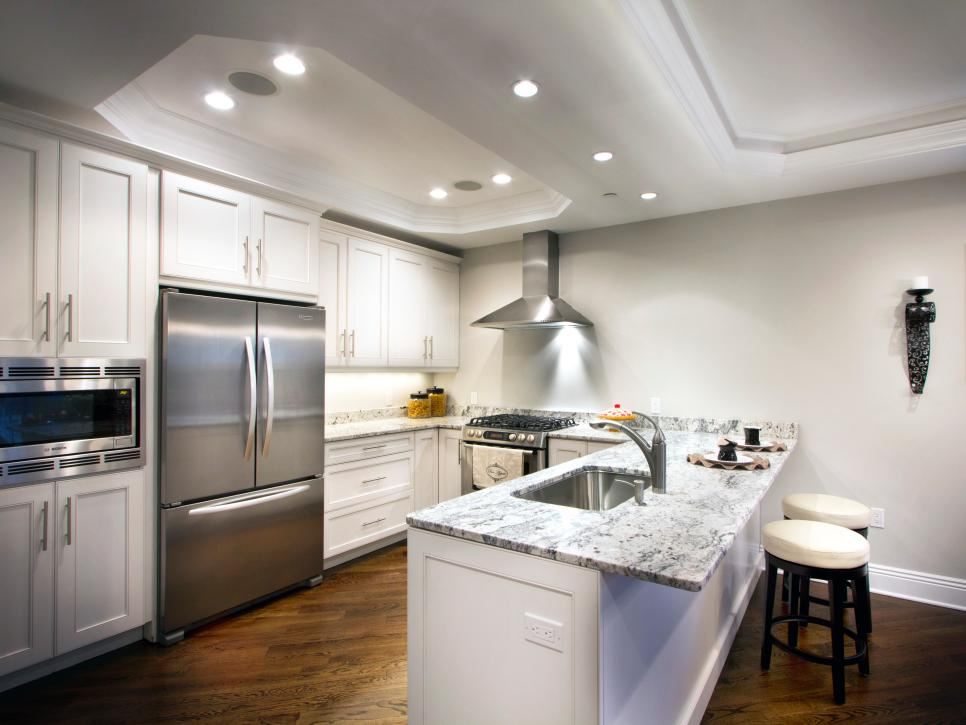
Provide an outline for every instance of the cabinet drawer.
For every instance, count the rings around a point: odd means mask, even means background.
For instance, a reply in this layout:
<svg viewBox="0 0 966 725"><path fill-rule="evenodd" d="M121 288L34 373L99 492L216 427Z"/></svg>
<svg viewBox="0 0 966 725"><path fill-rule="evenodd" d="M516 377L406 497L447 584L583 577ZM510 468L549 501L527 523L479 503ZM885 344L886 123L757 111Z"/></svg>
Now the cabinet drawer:
<svg viewBox="0 0 966 725"><path fill-rule="evenodd" d="M412 433L399 434L379 435L358 439L325 444L325 464L327 468L342 463L378 457L397 453L413 451L414 445Z"/></svg>
<svg viewBox="0 0 966 725"><path fill-rule="evenodd" d="M348 509L326 515L324 529L324 557L328 558L406 530L406 516L413 508L413 497L411 491L403 496L360 509Z"/></svg>
<svg viewBox="0 0 966 725"><path fill-rule="evenodd" d="M413 454L408 452L330 467L325 476L325 511L328 512L363 502L392 493L399 494L412 488Z"/></svg>

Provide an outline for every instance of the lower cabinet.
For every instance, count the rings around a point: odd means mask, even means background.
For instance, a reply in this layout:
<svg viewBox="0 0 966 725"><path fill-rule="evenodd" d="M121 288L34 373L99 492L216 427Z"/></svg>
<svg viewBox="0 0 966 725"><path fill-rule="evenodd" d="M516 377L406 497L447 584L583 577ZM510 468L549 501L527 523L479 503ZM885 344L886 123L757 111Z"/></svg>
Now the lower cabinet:
<svg viewBox="0 0 966 725"><path fill-rule="evenodd" d="M140 626L145 622L143 580L143 469L0 490L0 613L0 676Z"/></svg>
<svg viewBox="0 0 966 725"><path fill-rule="evenodd" d="M460 430L440 429L439 434L439 444L438 448L439 454L438 468L439 484L439 501L443 501L458 497L462 494L461 471L461 444L462 435Z"/></svg>
<svg viewBox="0 0 966 725"><path fill-rule="evenodd" d="M606 442L588 441L551 438L549 442L548 459L548 465L552 466L582 457L598 451L606 449L626 441Z"/></svg>
<svg viewBox="0 0 966 725"><path fill-rule="evenodd" d="M388 434L326 444L324 523L324 560L329 563L355 552L364 553L383 540L407 530L406 516L414 510L432 505L438 501L437 486L437 431L433 429L405 434Z"/></svg>

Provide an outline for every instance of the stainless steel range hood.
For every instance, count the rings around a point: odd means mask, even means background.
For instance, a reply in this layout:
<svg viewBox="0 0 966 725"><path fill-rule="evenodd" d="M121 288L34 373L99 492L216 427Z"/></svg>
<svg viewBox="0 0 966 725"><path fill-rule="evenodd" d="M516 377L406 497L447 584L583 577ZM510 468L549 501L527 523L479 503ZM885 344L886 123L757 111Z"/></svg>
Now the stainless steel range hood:
<svg viewBox="0 0 966 725"><path fill-rule="evenodd" d="M591 326L590 321L559 297L559 276L558 237L554 232L545 230L523 234L523 296L472 323L473 326L500 329L533 328L550 328L570 326Z"/></svg>

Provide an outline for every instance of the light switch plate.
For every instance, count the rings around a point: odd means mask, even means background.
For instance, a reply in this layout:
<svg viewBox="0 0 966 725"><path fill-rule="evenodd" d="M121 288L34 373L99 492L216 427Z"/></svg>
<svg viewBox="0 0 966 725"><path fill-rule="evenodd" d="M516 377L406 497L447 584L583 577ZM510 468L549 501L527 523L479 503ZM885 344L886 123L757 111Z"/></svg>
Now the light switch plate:
<svg viewBox="0 0 966 725"><path fill-rule="evenodd" d="M524 638L528 641L563 653L563 624L528 612L524 616Z"/></svg>
<svg viewBox="0 0 966 725"><path fill-rule="evenodd" d="M661 414L662 410L661 399L660 397L650 397L650 413L657 415Z"/></svg>
<svg viewBox="0 0 966 725"><path fill-rule="evenodd" d="M470 392L470 396L469 397L471 406L472 405L474 405L478 403L478 393L476 392Z"/></svg>
<svg viewBox="0 0 966 725"><path fill-rule="evenodd" d="M883 508L871 508L871 517L870 526L876 528L885 528L885 512Z"/></svg>

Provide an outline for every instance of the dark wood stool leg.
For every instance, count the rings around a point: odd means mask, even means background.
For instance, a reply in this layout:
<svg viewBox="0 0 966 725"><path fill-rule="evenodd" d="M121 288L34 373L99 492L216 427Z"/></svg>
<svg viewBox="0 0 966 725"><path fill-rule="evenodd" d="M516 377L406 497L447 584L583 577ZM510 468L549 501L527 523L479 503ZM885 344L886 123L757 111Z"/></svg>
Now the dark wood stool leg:
<svg viewBox="0 0 966 725"><path fill-rule="evenodd" d="M767 577L766 594L764 606L764 630L761 653L761 669L766 670L770 669L770 664L772 648L771 627L774 611L774 602L776 590L777 571L777 567L768 562L766 575Z"/></svg>
<svg viewBox="0 0 966 725"><path fill-rule="evenodd" d="M844 617L843 606L845 598L845 584L843 580L833 578L828 582L830 618L832 635L832 656L833 692L835 704L844 704L845 700L844 627Z"/></svg>
<svg viewBox="0 0 966 725"><path fill-rule="evenodd" d="M870 663L868 649L868 634L871 630L871 607L868 575L855 579L854 596L855 615L858 637L856 644L856 648L866 647L865 655L860 661L858 667L861 675L870 675Z"/></svg>
<svg viewBox="0 0 966 725"><path fill-rule="evenodd" d="M789 572L783 570L782 580L781 597L782 602L789 602L790 582L790 576Z"/></svg>
<svg viewBox="0 0 966 725"><path fill-rule="evenodd" d="M802 576L800 583L800 598L799 613L805 617L809 616L810 606L810 584L811 580L806 576ZM808 627L808 622L804 622L800 625L803 629Z"/></svg>
<svg viewBox="0 0 966 725"><path fill-rule="evenodd" d="M791 578L790 607L790 614L797 615L799 612L800 598L800 585L803 577L792 573ZM797 622L788 622L788 644L792 647L797 647L798 643L799 625Z"/></svg>

